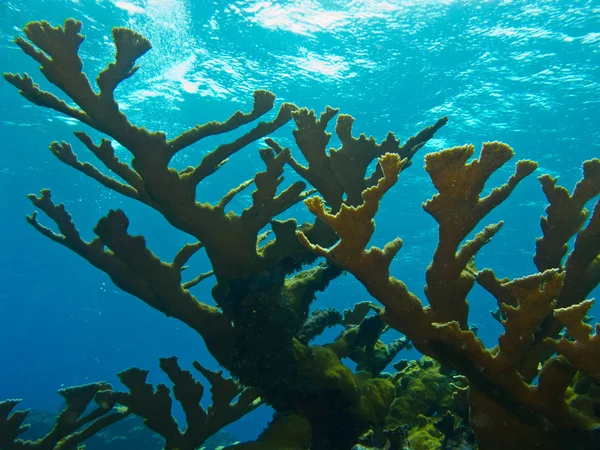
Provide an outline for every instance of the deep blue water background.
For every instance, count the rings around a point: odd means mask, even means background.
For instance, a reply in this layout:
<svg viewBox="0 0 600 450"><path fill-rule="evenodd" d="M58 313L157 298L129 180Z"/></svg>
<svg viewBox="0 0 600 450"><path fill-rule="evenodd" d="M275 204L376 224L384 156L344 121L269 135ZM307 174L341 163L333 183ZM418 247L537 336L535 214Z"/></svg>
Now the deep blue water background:
<svg viewBox="0 0 600 450"><path fill-rule="evenodd" d="M560 183L571 189L580 176L580 162L600 154L600 1L479 1L427 0L299 1L85 0L0 0L0 71L28 72L44 87L50 89L35 65L11 41L27 21L45 19L57 25L69 16L83 21L86 38L81 53L91 79L111 60L114 51L109 33L113 26L130 26L150 39L155 48L140 60L141 70L117 90L117 97L135 123L176 135L197 123L224 119L239 108L249 109L254 88L272 89L279 99L321 111L329 104L355 116L355 134L363 132L382 140L390 129L404 139L446 114L451 120L421 152L384 203L378 217L375 244L380 245L400 235L405 243L392 272L423 298L424 272L436 245L436 224L419 206L435 192L421 163L426 152L446 147L498 139L512 145L519 158L539 161L539 172L560 176ZM86 128L53 112L30 105L3 79L0 83L0 195L2 211L0 254L0 398L24 398L23 406L55 410L61 403L55 392L60 387L100 380L116 382L115 373L133 365L150 369L152 381L162 381L156 358L175 354L186 368L196 359L213 369L218 368L195 333L116 289L107 277L67 250L41 236L22 219L33 210L25 195L51 186L55 200L65 202L84 237L91 238L93 225L111 208L123 207L131 220L131 232L145 234L150 249L168 261L189 237L172 230L156 212L109 192L57 160L46 150L51 140L69 141L84 160L89 156L71 133ZM536 271L531 258L546 201L533 175L479 226L504 219L505 227L477 258L478 267L492 267L498 276L517 277ZM199 191L200 198L213 201L262 167L255 145L240 152ZM342 309L369 297L351 276L341 277L315 302L316 307L333 306ZM493 346L501 328L487 312L495 307L494 300L476 288L470 297L472 319L487 345ZM264 408L229 428L243 440L256 436L269 412ZM209 138L185 152L174 162L178 168L194 163L224 138ZM210 302L210 280L193 290L199 299ZM283 145L292 145L291 124L275 135ZM193 272L207 271L207 261L201 254L192 261ZM503 182L514 168L513 162L493 176L495 184ZM301 204L289 213L302 219L308 217ZM249 197L244 195L231 206L239 212Z"/></svg>

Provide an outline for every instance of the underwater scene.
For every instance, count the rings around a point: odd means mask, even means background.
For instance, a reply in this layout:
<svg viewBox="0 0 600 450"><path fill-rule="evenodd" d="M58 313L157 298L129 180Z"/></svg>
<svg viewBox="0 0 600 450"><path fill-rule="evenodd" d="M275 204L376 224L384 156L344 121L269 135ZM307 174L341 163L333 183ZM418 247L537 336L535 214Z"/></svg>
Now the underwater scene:
<svg viewBox="0 0 600 450"><path fill-rule="evenodd" d="M451 450L600 450L600 303L600 191L600 0L0 0L0 196L2 208L0 266L0 450Z"/></svg>

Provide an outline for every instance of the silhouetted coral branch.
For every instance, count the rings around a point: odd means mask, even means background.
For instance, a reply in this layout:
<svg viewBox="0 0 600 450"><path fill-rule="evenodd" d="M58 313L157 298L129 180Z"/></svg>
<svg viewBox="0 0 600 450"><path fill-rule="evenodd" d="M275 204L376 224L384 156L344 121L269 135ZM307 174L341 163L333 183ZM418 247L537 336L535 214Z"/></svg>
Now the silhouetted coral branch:
<svg viewBox="0 0 600 450"><path fill-rule="evenodd" d="M21 400L9 400L0 402L0 449L5 450L16 450L23 449L40 450L77 449L77 445L104 428L126 417L130 413L123 411L113 410L115 402L110 399L101 399L97 396L112 392L112 387L106 383L93 383L59 390L58 393L64 398L66 405L56 419L55 425L51 431L36 441L24 440L17 437L29 428L29 424L23 425L29 410L10 412ZM94 399L97 405L93 408L89 407Z"/></svg>
<svg viewBox="0 0 600 450"><path fill-rule="evenodd" d="M206 411L200 404L204 391L203 385L194 379L191 373L180 368L176 358L160 358L160 367L166 373L173 384L173 396L181 404L186 420L186 427L181 429L172 414L172 400L169 388L164 384L159 384L156 388L146 381L148 371L132 368L118 374L121 381L129 389L129 393L109 391L98 393L99 400L118 403L126 407L129 412L143 418L146 425L152 430L165 438L165 450L195 450L209 437L228 424L238 419L260 405L260 399L255 391L241 388L234 380L224 378L221 374L206 370L195 361L194 366L211 382L212 404ZM231 403L239 393L240 397L237 402Z"/></svg>
<svg viewBox="0 0 600 450"><path fill-rule="evenodd" d="M32 203L47 214L57 225L60 233L56 233L39 223L35 213L27 217L28 222L44 235L69 248L109 275L114 283L123 290L132 294L166 315L178 318L201 334L211 350L225 357L229 350L226 343L231 331L229 322L218 309L200 302L181 284L181 265L195 246L186 246L179 253L174 264L165 263L158 258L146 247L144 238L140 236L132 236L127 233L128 220L122 211L112 211L97 223L95 230L98 237L89 242L83 240L63 204L56 205L52 202L50 191L43 190L40 196L30 195Z"/></svg>

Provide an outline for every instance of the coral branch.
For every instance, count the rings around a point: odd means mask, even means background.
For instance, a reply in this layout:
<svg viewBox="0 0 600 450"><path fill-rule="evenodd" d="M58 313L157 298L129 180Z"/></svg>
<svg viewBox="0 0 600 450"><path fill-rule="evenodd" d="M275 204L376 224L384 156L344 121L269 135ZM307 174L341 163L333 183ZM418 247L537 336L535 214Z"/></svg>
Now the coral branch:
<svg viewBox="0 0 600 450"><path fill-rule="evenodd" d="M113 94L118 84L135 74L139 67L134 65L137 60L152 48L149 41L141 35L127 28L117 27L112 30L113 40L116 48L115 61L110 63L107 68L99 74L96 81L100 91L100 98L105 102L113 103L114 99Z"/></svg>
<svg viewBox="0 0 600 450"><path fill-rule="evenodd" d="M432 126L426 128L417 135L410 138L403 147L391 132L381 144L377 144L374 138L367 139L364 134L357 138L352 137L352 125L355 119L348 115L339 115L336 126L336 132L343 146L337 150L331 149L328 155L325 149L332 135L325 130L330 120L338 113L338 109L327 107L318 120L314 112L303 108L292 114L298 128L294 132L295 141L309 164L306 168L292 158L289 163L294 170L316 188L335 214L344 201L344 193L348 194L345 204L355 206L361 203L361 193L365 188L375 185L382 174L379 166L369 178L365 178L368 166L376 158L388 153L395 153L406 160L404 168L409 167L412 156L448 121L446 117L440 119ZM272 146L277 144L270 142Z"/></svg>
<svg viewBox="0 0 600 450"><path fill-rule="evenodd" d="M80 162L69 144L64 142L60 143L54 141L50 146L50 151L61 161L90 177L109 189L133 199L142 200L142 196L133 188L103 174L95 167L87 162L85 163Z"/></svg>
<svg viewBox="0 0 600 450"><path fill-rule="evenodd" d="M252 110L248 113L236 112L224 122L213 121L202 125L197 125L193 128L181 134L168 142L171 152L171 156L175 154L182 149L194 144L195 143L206 137L229 132L253 121L260 117L272 109L274 105L275 95L268 91L262 90L258 90L254 92L254 102Z"/></svg>
<svg viewBox="0 0 600 450"><path fill-rule="evenodd" d="M105 426L131 413L141 416L149 427L166 439L166 450L195 450L212 433L266 401L278 411L278 417L256 442L234 448L299 449L313 446L315 450L350 448L369 428L378 440L399 387L380 373L401 349L411 344L446 367L458 371L469 380L470 421L484 449L495 450L519 446L549 449L593 448L598 418L589 402L582 406L586 383L599 379L599 332L585 322L592 302L583 300L600 281L600 203L597 199L591 216L584 207L600 194L600 159L584 162L584 176L571 195L548 176L539 178L550 205L542 222L543 237L537 241L535 261L541 272L514 280L498 279L490 269L476 270L476 254L501 230L502 222L475 227L511 194L520 181L538 168L534 161L519 161L509 180L482 196L488 179L513 157L513 149L499 142L485 143L477 159L472 146L456 147L427 155L425 168L438 192L422 206L439 223L439 241L426 275L427 306L390 272L390 265L403 244L399 237L381 248L368 247L375 230L374 218L382 200L416 153L447 121L444 117L403 144L391 132L381 143L366 135L352 136L354 118L328 106L321 115L288 103L281 105L276 116L258 123L237 138L208 152L201 161L180 171L168 166L175 154L201 140L251 124L275 107L275 96L268 91L256 90L250 112L235 111L228 119L200 124L169 140L164 132L134 126L120 110L113 93L119 84L136 74L136 61L150 49L150 42L130 29L114 28L115 58L97 78L97 93L82 70L80 23L70 19L55 29L46 22L30 22L16 42L24 52L40 64L43 75L73 101L67 103L36 85L28 75L3 75L30 101L81 121L111 138L95 143L89 135L77 131L76 136L116 178L79 159L69 144L55 142L49 148L58 159L110 189L154 208L174 227L196 238L177 252L171 264L160 259L148 247L144 237L129 234L129 220L122 210L113 210L97 222L94 240L84 241L63 204L55 204L48 189L28 198L57 225L57 232L39 223L36 212L26 218L38 232L73 251L109 275L116 285L166 315L179 319L201 334L212 354L237 380L193 364L212 384L213 404L205 410L200 404L205 388L172 357L159 362L174 388L147 383L147 372L134 367L118 375L130 392L115 392L99 384L62 392L68 403L54 430L37 444L20 442L25 412L13 413L16 401L0 402L0 448L73 448ZM297 127L293 136L308 165L301 165L288 149L269 138L259 154L266 168L228 191L215 205L197 199L198 185L225 164L237 152L280 128L293 118ZM336 310L309 312L316 295L345 270L350 271L385 308L366 301L341 316ZM469 325L467 297L476 280L496 298L503 331L496 347L488 350ZM182 277L190 258L203 248L213 268L184 282ZM211 292L219 307L207 306L191 294L190 289L214 274L217 283ZM327 327L342 323L346 328L333 344L310 347L309 342ZM294 218L276 219L302 200L316 219L298 226ZM250 204L240 213L225 211L233 198L254 183ZM182 430L173 416L171 392L184 411L187 426ZM342 147L329 150L328 124L337 116L335 130ZM300 180L284 186L284 168L287 164L314 188ZM397 428L378 447L400 446L402 428ZM385 345L381 337L391 326L407 336ZM130 165L116 157L113 139L133 155ZM437 432L454 433L454 423L449 416L437 422ZM358 363L356 375L341 363L344 356ZM568 241L575 235L575 244L565 261ZM420 433L434 421L422 418ZM376 157L379 163L371 174L366 172ZM100 407L86 413L92 398ZM127 407L109 414L115 403ZM317 255L327 260L314 266Z"/></svg>
<svg viewBox="0 0 600 450"><path fill-rule="evenodd" d="M270 122L261 122L253 129L231 143L221 145L216 149L205 156L200 164L194 168L183 173L182 180L190 185L195 186L218 169L226 159L241 149L255 141L271 133L279 128L290 120L292 116L292 112L296 109L295 105L288 103L283 103L275 119Z"/></svg>
<svg viewBox="0 0 600 450"><path fill-rule="evenodd" d="M571 197L566 189L556 185L556 180L547 176L541 177L542 187L551 204L546 208L547 216L540 219L544 236L536 241L536 252L534 259L537 266L563 268L562 260L568 249L567 242L576 233L575 246L564 263L565 277L563 286L557 298L557 307L564 308L583 302L591 291L600 281L600 201L596 202L593 213L585 229L581 229L589 215L588 211L584 208L585 204L600 194L600 159L594 159L583 163L583 177L577 184ZM542 325L536 334L536 339L527 356L522 362L521 373L527 381L533 380L536 375L539 362L547 359L554 351L553 347L548 347L546 339L555 339L563 328L563 324L551 316Z"/></svg>
<svg viewBox="0 0 600 450"><path fill-rule="evenodd" d="M457 147L427 155L425 167L439 193L423 204L423 208L439 222L439 242L432 261L426 272L427 285L425 291L431 307L438 317L437 321L444 322L457 320L462 328L466 327L468 308L466 296L474 284L474 278L465 270L468 262L475 254L499 229L501 224L488 227L459 250L459 245L482 219L486 215L508 197L519 181L537 169L537 164L531 161L518 161L515 174L505 184L495 189L485 198L480 198L485 184L493 172L503 166L514 154L513 150L505 144L493 142L484 144L479 159L466 163L475 150L472 146Z"/></svg>
<svg viewBox="0 0 600 450"><path fill-rule="evenodd" d="M566 276L563 288L558 299L558 307L565 307L584 300L587 296L600 281L600 200L598 200L595 205L592 216L585 228L578 232L574 243L574 247L567 259L565 264ZM598 180L600 186L600 170Z"/></svg>
<svg viewBox="0 0 600 450"><path fill-rule="evenodd" d="M216 372L207 369L196 361L193 364L195 369L199 371L209 381L211 388L212 403L208 409L208 419L214 428L220 428L234 421L259 406L262 402L256 389L248 388L244 388L238 383L230 378L226 378L222 375L222 371ZM237 401L233 402L237 396Z"/></svg>
<svg viewBox="0 0 600 450"><path fill-rule="evenodd" d="M226 195L222 197L218 204L216 205L216 209L224 210L224 208L232 201L235 196L241 192L247 187L251 185L255 181L252 179L242 183L235 188L229 191Z"/></svg>
<svg viewBox="0 0 600 450"><path fill-rule="evenodd" d="M74 132L75 136L111 171L124 180L137 191L138 199L147 203L151 202L145 190L144 181L129 165L119 161L115 154L115 152L110 140L102 139L99 146L95 145L90 137L86 133L80 132Z"/></svg>
<svg viewBox="0 0 600 450"><path fill-rule="evenodd" d="M83 39L80 22L68 19L63 26L54 28L46 22L32 22L24 29L30 43L19 37L17 42L25 52L39 62L44 76L74 101L78 108L67 105L52 94L40 90L27 75L21 77L5 73L5 78L19 88L22 94L35 103L62 112L110 136L133 155L131 166L120 162L116 157L110 141L104 140L97 146L85 133L76 133L77 137L113 172L124 180L125 184L103 174L90 164L80 162L67 144L56 144L51 148L57 157L109 188L146 204L159 211L174 226L192 235L205 244L209 257L227 258L226 264L215 266L215 273L225 279L252 271L255 266L258 271L261 265L255 250L256 238L241 226L228 226L235 222L237 216L226 216L223 209L238 191L234 190L224 197L217 207L196 201L196 185L220 167L231 155L282 126L291 119L295 106L288 103L282 104L274 120L262 122L233 142L221 145L206 155L198 166L185 169L180 172L168 167L171 157L178 151L207 136L230 131L255 120L273 107L274 95L266 91L255 91L253 110L248 113L236 112L223 123L213 122L194 128L169 141L163 132L151 132L130 123L114 99L114 90L120 82L132 76L136 71L135 61L151 48L149 42L139 34L125 28L117 28L112 32L116 48L115 60L97 77L100 93L95 93L82 69L82 61L77 52ZM264 226L276 215L303 198L303 184L297 183L269 202L270 210L259 211L259 220L249 221L258 226ZM227 238L219 234L222 229L242 236L253 244L240 246L247 256L237 261L227 249ZM243 238L233 237L232 242Z"/></svg>
<svg viewBox="0 0 600 450"><path fill-rule="evenodd" d="M592 377L598 382L600 382L600 324L596 324L595 333L593 334L594 328L583 321L593 304L594 303L590 300L565 308L561 308L554 310L554 315L565 327L569 335L573 340L562 338L558 340L546 338L545 342L550 345L558 352L567 358L577 369L582 371Z"/></svg>
<svg viewBox="0 0 600 450"><path fill-rule="evenodd" d="M113 411L115 402L109 399L99 400L98 395L112 392L112 387L106 383L92 383L90 384L63 389L57 392L65 399L66 405L56 419L55 425L51 431L41 438L35 441L25 441L17 436L23 433L29 428L29 424L23 425L29 411L17 411L8 416L20 400L9 400L0 402L0 447L4 450L14 450L27 449L38 450L75 449L77 445L104 428L125 418L129 413L122 411ZM95 398L97 406L90 406Z"/></svg>
<svg viewBox="0 0 600 450"><path fill-rule="evenodd" d="M303 344L307 345L315 338L323 333L325 329L342 323L342 315L336 310L332 308L328 308L327 310L318 310L313 311L296 336L296 339Z"/></svg>
<svg viewBox="0 0 600 450"><path fill-rule="evenodd" d="M39 197L32 195L28 196L33 204L47 214L57 225L60 233L56 233L39 223L35 213L27 217L28 222L44 235L69 248L98 268L108 274L113 282L121 289L141 299L150 306L167 315L177 318L201 334L212 351L226 359L230 349L226 343L231 331L229 322L217 308L211 307L199 301L181 286L181 261L193 248L188 247L178 255L176 264L167 264L156 257L145 245L144 239L140 236L134 237L127 233L128 220L122 211L111 211L108 216L100 220L95 230L99 237L89 242L84 241L81 237L64 205L54 205L49 190L44 190Z"/></svg>
<svg viewBox="0 0 600 450"><path fill-rule="evenodd" d="M173 384L173 395L181 405L188 425L182 431L172 413L172 401L169 388L164 384L159 384L155 389L147 380L148 371L132 368L118 374L121 381L129 389L129 393L109 391L99 393L97 397L101 401L108 401L126 406L129 412L143 418L146 425L152 430L165 438L165 449L195 450L209 437L225 426L241 417L257 407L261 403L256 394L245 393L238 384L215 373L203 373L212 385L211 391L213 403L206 411L200 404L204 391L202 384L195 380L190 372L180 368L176 358L160 358L160 367L166 373ZM233 398L242 391L242 395L236 404L230 405ZM198 362L193 365L198 368Z"/></svg>
<svg viewBox="0 0 600 450"><path fill-rule="evenodd" d="M583 167L583 177L576 185L572 195L563 187L557 185L557 179L548 175L544 175L539 178L544 193L550 204L546 209L547 217L541 217L542 237L536 240L536 252L533 260L540 271L552 268L561 268L563 259L568 250L567 242L578 232L585 222L588 216L588 212L585 208L586 203L596 196L600 194L600 159L595 159L584 162Z"/></svg>
<svg viewBox="0 0 600 450"><path fill-rule="evenodd" d="M179 250L175 257L173 261L173 267L179 269L180 271L183 270L185 265L192 256L203 247L201 242L198 241L192 244L187 244Z"/></svg>
<svg viewBox="0 0 600 450"><path fill-rule="evenodd" d="M400 168L381 163L382 177L377 186L363 191L364 203L354 209L343 205L335 216L325 210L322 198L311 198L305 202L312 213L335 230L341 240L329 249L311 243L303 233L299 233L299 240L309 249L354 274L374 297L386 306L383 319L407 336L419 350L460 371L467 376L471 385L474 411L486 410L506 424L516 416L520 422L528 424L529 441L542 443L540 430L551 430L553 436L559 437L562 429L578 429L581 433L576 439L586 440L585 430L594 420L569 408L564 397L569 378L568 371L549 361L540 374L540 387L535 388L524 381L519 372L519 366L534 342L534 335L552 312L568 275L554 270L515 280L498 280L491 271L477 272L471 260L499 229L502 223L488 226L471 241L459 246L480 220L509 195L521 179L534 171L537 165L530 161L520 161L515 172L505 184L495 189L484 199L480 195L489 176L513 156L512 148L500 143L485 143L480 158L467 164L473 150L472 146L458 147L426 156L426 168L439 192L423 206L440 223L440 238L432 265L428 268L426 292L431 304L427 309L401 282L389 276L389 263L400 247L400 240L392 241L383 251L375 248L365 250L374 230L373 219L382 196L396 180ZM496 296L504 318L505 333L500 338L498 347L489 351L468 327L466 297L476 277ZM594 255L597 231L585 232L583 240L590 240L580 258L589 264ZM473 418L474 428L487 440L485 433ZM588 228L595 230L596 223L593 216ZM588 345L586 350L593 353L593 345ZM486 440L488 448L504 448L493 446ZM580 339L585 334L579 329ZM394 160L386 155L390 163Z"/></svg>
<svg viewBox="0 0 600 450"><path fill-rule="evenodd" d="M376 186L366 189L363 193L364 204L356 207L343 205L335 216L325 211L323 199L316 197L312 197L304 201L306 205L315 216L331 227L341 239L339 243L335 245L331 251L310 243L303 232L298 232L298 236L301 242L312 251L333 261L343 267L353 263L352 261L358 254L363 253L362 258L373 258L376 252L372 249L368 252L362 251L368 243L374 231L374 224L372 220L377 210L381 198L398 180L399 173L404 163L396 154L389 153L378 159L382 168L383 176ZM386 257L391 260L390 252L396 253L399 249L399 243L394 249L390 248Z"/></svg>
<svg viewBox="0 0 600 450"><path fill-rule="evenodd" d="M204 280L214 275L214 271L207 271L196 276L196 277L189 281L182 284L183 289L190 289L195 286L197 285Z"/></svg>

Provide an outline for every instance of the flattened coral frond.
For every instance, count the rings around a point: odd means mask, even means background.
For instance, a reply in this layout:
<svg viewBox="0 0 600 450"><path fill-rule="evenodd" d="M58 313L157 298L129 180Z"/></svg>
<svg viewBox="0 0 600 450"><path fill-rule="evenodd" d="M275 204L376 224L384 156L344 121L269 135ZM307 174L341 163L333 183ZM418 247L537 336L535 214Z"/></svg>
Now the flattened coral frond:
<svg viewBox="0 0 600 450"><path fill-rule="evenodd" d="M151 49L151 44L147 39L138 33L130 29L121 27L117 27L112 30L113 40L116 48L115 61L110 63L98 76L96 81L100 90L100 96L104 102L114 102L114 91L120 82L130 77L137 71L139 67L134 65L138 59Z"/></svg>
<svg viewBox="0 0 600 450"><path fill-rule="evenodd" d="M206 411L200 403L204 393L204 386L194 378L190 372L181 368L176 357L160 358L160 367L167 375L173 384L172 393L183 409L187 425L184 429L180 429L177 420L173 417L171 391L165 384L159 384L156 388L147 381L148 372L134 367L118 374L121 381L128 388L130 392L103 392L98 395L100 401L107 401L125 406L128 411L144 419L144 423L152 430L165 438L166 448L188 450L196 449L209 437L225 426L241 417L260 405L255 392L252 401L248 401L247 394L235 404L230 405L231 400L242 390L236 383L217 374L206 370L202 372L212 385L213 403ZM198 368L198 362L193 365Z"/></svg>
<svg viewBox="0 0 600 450"><path fill-rule="evenodd" d="M363 253L374 231L374 223L373 219L378 209L381 198L397 181L401 168L404 163L397 154L389 153L378 159L384 175L380 180L377 185L367 189L363 193L364 203L357 207L343 205L335 216L325 210L324 201L319 197L312 197L304 201L306 205L314 215L333 228L341 240L330 250L311 244L302 232L298 232L298 237L305 246L316 253L327 257L342 267L346 267L357 256ZM389 247L388 252L393 249Z"/></svg>
<svg viewBox="0 0 600 450"><path fill-rule="evenodd" d="M442 322L457 320L464 329L467 325L468 306L466 298L474 283L474 278L466 269L470 260L491 238L500 229L501 223L487 227L459 249L459 245L482 219L486 215L508 197L520 180L535 170L538 165L530 161L518 161L515 172L504 185L496 188L485 198L480 197L490 175L504 165L514 154L513 150L507 145L497 142L484 143L479 159L467 162L474 152L474 146L457 147L426 155L425 167L438 191L432 198L423 204L423 208L439 222L439 242L426 275L427 284L425 292L432 309L437 316L437 321Z"/></svg>
<svg viewBox="0 0 600 450"><path fill-rule="evenodd" d="M557 298L557 306L562 309L583 301L600 281L600 200L596 201L593 213L586 227L581 229L590 214L584 207L587 202L600 194L600 159L594 159L583 164L584 177L577 183L572 196L563 188L556 186L555 180L545 176L541 180L544 191L551 204L547 208L547 218L542 217L541 221L544 237L537 240L534 260L539 267L550 266L561 267L563 258L567 250L567 241L576 233L574 247L564 263L565 276L563 286ZM555 351L547 346L546 339L555 339L563 328L563 324L551 315L542 325L536 335L536 339L522 365L521 372L526 380L531 380L536 376L538 363L549 357Z"/></svg>
<svg viewBox="0 0 600 450"><path fill-rule="evenodd" d="M271 122L261 122L254 128L231 143L223 144L218 147L203 158L201 163L194 168L182 174L183 181L193 186L197 186L204 179L215 172L223 163L228 158L241 149L261 138L273 132L282 126L290 120L292 116L292 112L296 110L296 106L290 103L282 104L276 117Z"/></svg>
<svg viewBox="0 0 600 450"><path fill-rule="evenodd" d="M181 134L168 142L172 155L206 137L226 133L236 129L257 119L272 109L274 105L275 95L269 91L263 90L258 90L254 92L254 101L252 110L248 113L237 111L231 116L223 122L212 121L202 125L197 125L193 128Z"/></svg>
<svg viewBox="0 0 600 450"><path fill-rule="evenodd" d="M132 236L127 233L128 219L122 211L111 211L109 215L100 220L95 230L99 237L89 242L84 241L63 204L56 205L52 200L50 190L44 190L39 197L34 195L28 196L33 204L47 214L58 226L59 234L39 223L35 213L27 217L28 222L44 235L72 250L96 267L108 274L113 282L121 289L141 299L150 306L167 315L175 317L200 333L204 338L211 351L221 353L224 358L229 351L225 343L230 332L230 323L220 311L199 301L181 285L181 264L196 247L187 247L177 256L174 264L169 264L162 261L148 249L142 236Z"/></svg>
<svg viewBox="0 0 600 450"><path fill-rule="evenodd" d="M27 430L31 425L23 424L30 410L21 410L10 413L21 400L9 400L0 402L0 447L4 450L16 450L25 449L38 450L73 449L90 437L105 428L125 418L129 413L125 411L116 411L112 409L116 402L109 400L99 400L98 395L112 391L111 384L100 382L62 389L57 392L64 398L66 405L56 418L55 424L51 431L35 441L25 441L18 436ZM92 405L94 400L97 405Z"/></svg>
<svg viewBox="0 0 600 450"><path fill-rule="evenodd" d="M549 202L546 212L547 216L541 218L542 237L536 240L536 252L534 256L534 261L539 270L544 270L550 268L561 268L564 257L568 251L567 241L578 232L585 222L588 216L588 212L585 208L586 203L596 196L600 194L600 159L595 159L584 162L583 167L583 177L574 188L572 196L563 186L557 185L558 179L545 174L539 178L544 193Z"/></svg>
<svg viewBox="0 0 600 450"><path fill-rule="evenodd" d="M557 340L547 338L545 342L550 345L558 352L568 359L577 369L582 371L592 377L598 382L600 382L600 324L596 324L595 331L592 326L584 322L586 316L593 304L593 300L587 300L565 308L561 308L554 310L554 317L560 321L566 328L567 333L573 340L564 337Z"/></svg>
<svg viewBox="0 0 600 450"><path fill-rule="evenodd" d="M500 308L505 318L503 325L506 332L499 337L499 351L496 355L496 363L504 370L517 370L522 359L534 340L534 334L540 325L552 312L556 304L555 300L562 287L564 275L555 270L550 270L545 272L514 280L503 285L517 301L519 305L512 305L505 303L500 303Z"/></svg>
<svg viewBox="0 0 600 450"><path fill-rule="evenodd" d="M600 282L600 200L597 199L592 215L587 226L578 232L574 243L574 247L567 259L565 264L566 276L564 286L559 298L559 307L566 307L579 301L583 301L587 296Z"/></svg>

